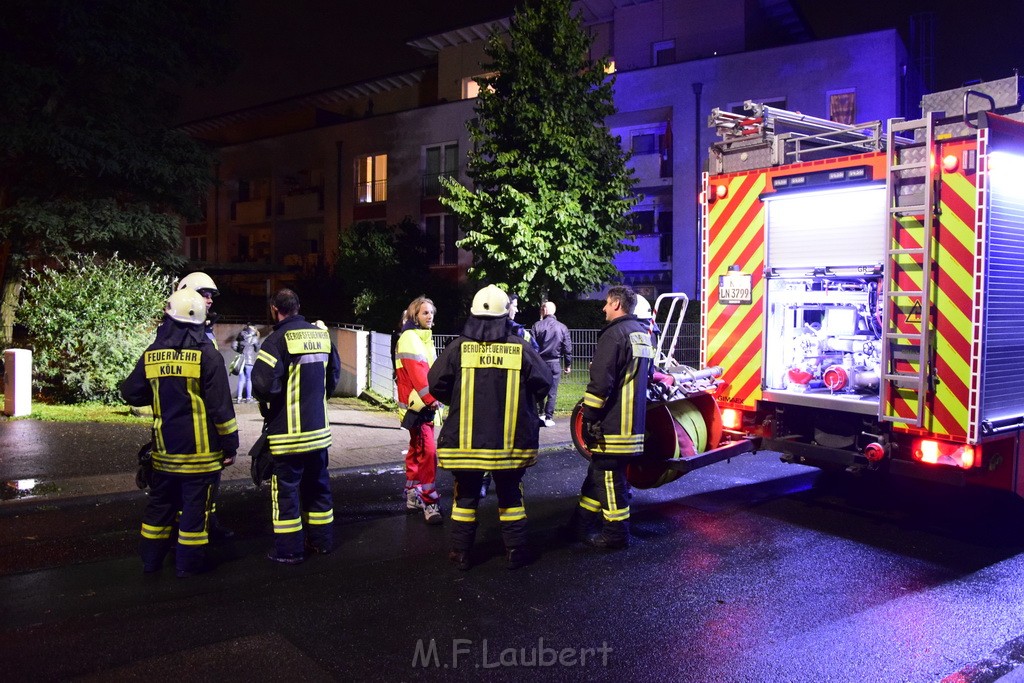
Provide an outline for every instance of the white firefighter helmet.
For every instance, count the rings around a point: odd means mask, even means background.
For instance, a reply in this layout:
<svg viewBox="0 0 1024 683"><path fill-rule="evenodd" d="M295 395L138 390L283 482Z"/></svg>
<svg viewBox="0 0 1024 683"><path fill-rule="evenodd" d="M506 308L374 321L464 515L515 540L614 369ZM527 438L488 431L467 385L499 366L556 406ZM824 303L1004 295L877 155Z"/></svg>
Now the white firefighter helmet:
<svg viewBox="0 0 1024 683"><path fill-rule="evenodd" d="M644 296L637 294L636 297L637 301L634 310L635 317L639 320L649 320L653 318L653 312L650 303Z"/></svg>
<svg viewBox="0 0 1024 683"><path fill-rule="evenodd" d="M211 277L205 273L196 271L187 275L180 280L177 286L178 290L187 288L199 292L203 290L208 290L214 295L218 295L219 291Z"/></svg>
<svg viewBox="0 0 1024 683"><path fill-rule="evenodd" d="M508 314L509 308L509 298L505 292L493 285L488 285L477 292L473 299L472 305L470 311L472 315L484 317L500 317Z"/></svg>
<svg viewBox="0 0 1024 683"><path fill-rule="evenodd" d="M165 311L166 315L172 319L183 323L200 325L205 323L207 310L205 300L197 291L186 288L172 293L166 302Z"/></svg>

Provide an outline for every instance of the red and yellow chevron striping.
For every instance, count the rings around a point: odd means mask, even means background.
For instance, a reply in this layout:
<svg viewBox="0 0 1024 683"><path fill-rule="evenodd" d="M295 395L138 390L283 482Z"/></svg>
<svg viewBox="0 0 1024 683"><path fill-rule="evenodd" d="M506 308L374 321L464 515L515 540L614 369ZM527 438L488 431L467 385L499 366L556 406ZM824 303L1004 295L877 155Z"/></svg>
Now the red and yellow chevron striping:
<svg viewBox="0 0 1024 683"><path fill-rule="evenodd" d="M726 183L728 190L726 196L707 207L706 228L704 236L705 263L703 275L704 283L703 319L705 323L702 361L704 365L720 365L724 370L722 378L724 383L719 392L719 400L722 405L753 408L761 395L761 376L763 333L764 263L764 208L759 196L765 189L767 178L764 170L716 177L715 184ZM740 271L752 275L751 303L747 305L720 304L718 297L718 279L732 265L739 265Z"/></svg>

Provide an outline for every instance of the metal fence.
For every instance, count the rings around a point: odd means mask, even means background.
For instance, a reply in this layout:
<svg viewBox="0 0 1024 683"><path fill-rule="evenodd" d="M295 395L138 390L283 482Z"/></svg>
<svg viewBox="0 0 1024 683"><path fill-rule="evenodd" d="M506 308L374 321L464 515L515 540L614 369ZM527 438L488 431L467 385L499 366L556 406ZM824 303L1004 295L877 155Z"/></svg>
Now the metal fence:
<svg viewBox="0 0 1024 683"><path fill-rule="evenodd" d="M387 333L370 332L368 368L368 388L375 394L381 397L395 400L397 396L397 390L394 383L394 363L392 355L392 335Z"/></svg>
<svg viewBox="0 0 1024 683"><path fill-rule="evenodd" d="M370 332L368 371L368 388L380 397L396 399L396 391L393 380L394 370L392 351L392 336L386 333ZM573 345L573 372L562 378L562 385L578 385L582 391L589 379L588 367L593 355L600 330L592 329L570 329L570 335ZM696 323L681 323L679 329L679 334L673 356L676 363L696 367L699 363L699 340L700 326ZM459 335L433 335L434 346L438 354ZM665 338L664 351L668 351L672 336L676 330L674 325L669 327L662 333Z"/></svg>

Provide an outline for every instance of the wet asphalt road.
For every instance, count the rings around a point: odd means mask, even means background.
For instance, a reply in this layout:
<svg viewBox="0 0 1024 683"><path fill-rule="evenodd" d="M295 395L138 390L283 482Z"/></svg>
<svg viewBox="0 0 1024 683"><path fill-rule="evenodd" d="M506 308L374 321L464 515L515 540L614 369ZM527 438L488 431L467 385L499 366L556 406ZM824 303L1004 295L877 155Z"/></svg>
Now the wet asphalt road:
<svg viewBox="0 0 1024 683"><path fill-rule="evenodd" d="M169 566L158 576L144 576L134 551L144 499L141 492L79 499L9 501L0 506L0 632L4 677L10 680L124 679L377 680L479 680L882 681L987 681L1012 669L1024 653L1024 536L1018 531L1022 513L1015 503L920 486L882 487L780 462L774 453L744 456L700 470L660 489L637 492L633 502L635 544L624 552L608 553L562 543L556 533L573 506L585 463L570 450L547 452L525 480L531 533L542 554L532 566L511 573L504 568L492 496L482 506L478 565L463 574L446 564L446 532L404 512L399 495L403 476L397 466L343 471L334 476L337 550L296 567L276 566L263 558L271 543L268 491L237 482L224 487L220 505L222 521L238 533L233 541L216 546L218 569L204 576L177 580ZM443 503L450 503L450 477L441 472Z"/></svg>
<svg viewBox="0 0 1024 683"><path fill-rule="evenodd" d="M141 445L150 439L150 425L122 424L40 422L26 419L3 421L0 435L0 482L36 477L50 479L104 475L134 471L133 460Z"/></svg>

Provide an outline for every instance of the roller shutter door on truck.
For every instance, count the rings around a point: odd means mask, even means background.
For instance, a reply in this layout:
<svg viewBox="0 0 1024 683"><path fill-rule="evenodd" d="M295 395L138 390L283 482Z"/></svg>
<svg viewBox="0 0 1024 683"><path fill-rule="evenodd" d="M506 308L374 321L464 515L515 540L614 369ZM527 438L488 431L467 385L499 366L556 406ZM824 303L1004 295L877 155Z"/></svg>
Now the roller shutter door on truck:
<svg viewBox="0 0 1024 683"><path fill-rule="evenodd" d="M783 193L766 196L767 212L767 266L771 268L815 268L882 264L884 259L886 220L884 184L833 191L814 191Z"/></svg>

